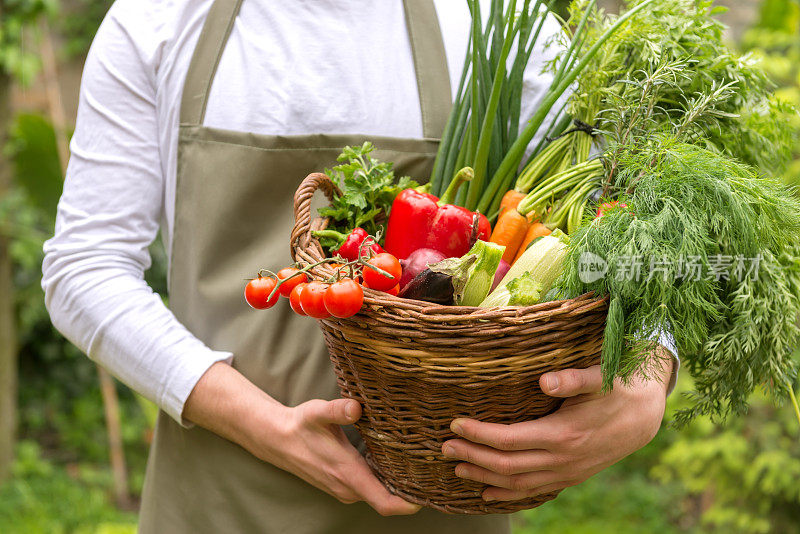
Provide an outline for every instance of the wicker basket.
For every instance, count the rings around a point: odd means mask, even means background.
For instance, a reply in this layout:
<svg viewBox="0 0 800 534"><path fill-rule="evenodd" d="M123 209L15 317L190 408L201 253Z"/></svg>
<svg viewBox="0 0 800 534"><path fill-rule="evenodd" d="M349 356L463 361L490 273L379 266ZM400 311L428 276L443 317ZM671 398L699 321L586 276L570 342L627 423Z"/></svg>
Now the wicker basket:
<svg viewBox="0 0 800 534"><path fill-rule="evenodd" d="M359 400L364 414L356 426L366 444L368 463L381 481L394 493L412 502L450 513L471 514L508 513L535 507L555 498L558 491L513 502L483 502L481 495L486 485L458 478L453 471L458 462L445 458L441 453L442 442L456 437L448 427L455 417L468 417L488 422L511 423L534 419L557 410L561 400L542 394L537 381L544 372L571 367L585 368L599 361L608 302L586 295L570 300L544 303L529 307L483 308L446 306L405 299L366 289L364 309L352 318L320 320L343 397ZM295 195L295 225L291 235L292 254L296 261L315 262L325 255L311 231L325 228L327 220L311 218L311 199L318 188L330 199L337 189L325 174L313 173L302 182ZM327 278L334 270L323 264L312 273Z"/></svg>

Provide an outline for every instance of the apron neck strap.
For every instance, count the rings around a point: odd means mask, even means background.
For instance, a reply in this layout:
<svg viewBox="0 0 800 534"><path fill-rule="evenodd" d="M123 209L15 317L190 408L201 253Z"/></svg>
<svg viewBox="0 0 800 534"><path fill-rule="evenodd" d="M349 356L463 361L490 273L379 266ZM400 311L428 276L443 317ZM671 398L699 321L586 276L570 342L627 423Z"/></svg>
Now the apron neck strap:
<svg viewBox="0 0 800 534"><path fill-rule="evenodd" d="M416 72L422 119L424 138L441 138L448 119L452 105L451 86L443 40L433 0L404 0L404 9Z"/></svg>
<svg viewBox="0 0 800 534"><path fill-rule="evenodd" d="M403 0L408 32L414 60L420 100L424 138L440 139L445 126L452 103L450 82L444 46L433 0ZM186 75L180 111L180 124L185 125L202 125L205 116L209 93L223 52L242 4L243 0L215 0L208 13Z"/></svg>

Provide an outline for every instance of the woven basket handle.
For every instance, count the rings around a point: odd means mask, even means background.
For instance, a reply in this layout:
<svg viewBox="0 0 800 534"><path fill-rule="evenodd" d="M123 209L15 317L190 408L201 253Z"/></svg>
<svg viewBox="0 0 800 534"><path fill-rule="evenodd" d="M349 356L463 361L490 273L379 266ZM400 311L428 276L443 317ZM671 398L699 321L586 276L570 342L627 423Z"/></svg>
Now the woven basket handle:
<svg viewBox="0 0 800 534"><path fill-rule="evenodd" d="M291 233L290 242L290 251L294 261L298 261L298 257L305 261L310 261L323 258L323 252L312 234L312 224L311 203L316 191L321 190L330 202L340 193L338 188L327 175L320 173L310 173L301 183L294 196L294 211L295 223Z"/></svg>

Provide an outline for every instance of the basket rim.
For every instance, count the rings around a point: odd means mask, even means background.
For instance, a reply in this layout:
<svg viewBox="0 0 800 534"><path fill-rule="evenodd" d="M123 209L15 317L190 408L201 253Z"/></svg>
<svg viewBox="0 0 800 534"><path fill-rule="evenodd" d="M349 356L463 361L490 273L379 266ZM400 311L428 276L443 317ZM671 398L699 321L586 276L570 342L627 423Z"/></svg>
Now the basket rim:
<svg viewBox="0 0 800 534"><path fill-rule="evenodd" d="M542 302L529 306L482 307L474 306L454 306L442 305L414 299L403 298L365 287L364 296L365 308L354 317L363 314L369 307L373 313L389 308L419 317L435 317L437 322L508 318L529 318L533 315L551 315L547 312L559 311L570 314L580 314L594 311L608 303L609 295L597 296L591 291L573 298ZM295 194L294 201L295 224L291 234L290 247L293 259L299 263L313 263L325 257L324 252L317 238L313 236L312 231L326 229L329 219L311 216L311 200L317 190L321 190L330 201L339 191L338 186L324 173L311 173L302 181ZM337 270L325 263L312 269L307 273L313 277L331 278Z"/></svg>
<svg viewBox="0 0 800 534"><path fill-rule="evenodd" d="M600 303L609 301L609 295L596 297L593 291L587 292L572 298L541 302L527 306L500 306L488 307L472 306L442 305L416 299L404 298L370 288L364 287L364 302L375 306L400 308L428 315L450 315L462 317L475 316L479 318L487 312L504 312L513 316L530 314L542 311L562 308L575 303L586 302L585 306L589 306L593 303ZM335 270L326 266L320 271L328 271L317 275L327 278L335 274ZM312 268L312 272L318 270Z"/></svg>

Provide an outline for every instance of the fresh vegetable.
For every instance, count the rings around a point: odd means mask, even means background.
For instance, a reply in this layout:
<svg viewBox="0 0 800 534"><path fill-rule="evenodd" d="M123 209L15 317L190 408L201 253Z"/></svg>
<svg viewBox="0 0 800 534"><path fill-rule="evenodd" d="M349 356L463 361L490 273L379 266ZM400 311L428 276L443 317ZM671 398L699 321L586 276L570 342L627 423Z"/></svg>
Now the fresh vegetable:
<svg viewBox="0 0 800 534"><path fill-rule="evenodd" d="M401 290L399 296L403 298L418 300L445 305L452 305L454 302L454 289L451 275L432 271L429 267L416 276L405 286ZM475 261L474 257L471 261Z"/></svg>
<svg viewBox="0 0 800 534"><path fill-rule="evenodd" d="M507 210L512 209L516 209L519 203L525 196L527 192L520 192L515 189L511 189L505 193L501 201L499 209L498 221Z"/></svg>
<svg viewBox="0 0 800 534"><path fill-rule="evenodd" d="M584 130L609 148L604 156L606 171L592 172L586 161L590 153L589 136L577 132L561 160L568 165L533 178L544 165L531 163L518 178L517 184L534 182L529 197L520 203L519 212L544 206L553 207L552 215L542 221L552 228L561 227L572 233L586 214L591 194L604 186L606 175L613 175L617 164L616 147L624 147L658 133L667 134L681 142L693 144L733 157L773 173L781 171L788 160L792 134L790 124L780 116L785 106L771 94L772 85L757 62L733 53L724 42L723 25L712 16L715 9L710 0L662 0L643 6L638 16L635 31L618 31L605 41L576 81L576 88L565 107L577 130ZM586 28L584 46L594 47L615 23L615 18L591 11ZM589 13L580 2L572 3L569 26L578 25ZM557 139L533 159L539 160L562 139ZM564 36L561 46L569 46L572 41ZM629 5L637 9L645 4L633 1ZM601 197L615 192L602 188ZM558 72L554 63L550 71Z"/></svg>
<svg viewBox="0 0 800 534"><path fill-rule="evenodd" d="M466 168L459 171L458 176L440 199L430 194L408 189L399 194L393 203L387 227L385 246L386 251L401 259L406 259L414 251L421 248L428 248L436 250L448 257L460 257L469 250L473 224L473 217L475 213L464 208L450 204L461 184L472 179L472 169ZM479 213L478 239L489 240L491 229L488 219Z"/></svg>
<svg viewBox="0 0 800 534"><path fill-rule="evenodd" d="M484 307L519 306L529 306L540 302L544 294L542 282L537 279L535 275L529 272L525 272L520 276L512 280L502 287L495 291L484 300L479 306Z"/></svg>
<svg viewBox="0 0 800 534"><path fill-rule="evenodd" d="M611 139L625 143L625 135L638 137L637 131L657 132L667 130L679 140L730 156L774 174L779 173L788 159L793 135L791 125L780 118L779 109L783 107L761 65L750 56L738 54L727 45L725 34L725 25L714 16L718 8L712 0L660 0L645 7L638 16L635 30L617 32L601 48L588 67L576 81L578 85L568 104L569 114L608 133ZM591 43L613 22L613 18L593 13L587 34L587 44ZM582 15L577 3L572 9L573 21Z"/></svg>
<svg viewBox="0 0 800 534"><path fill-rule="evenodd" d="M398 296L400 292L400 284L396 285L392 288L385 292L393 296Z"/></svg>
<svg viewBox="0 0 800 534"><path fill-rule="evenodd" d="M279 270L277 274L277 279L283 281L280 285L279 291L281 296L289 297L292 290L298 285L308 281L306 273L301 273L299 269L290 267Z"/></svg>
<svg viewBox="0 0 800 534"><path fill-rule="evenodd" d="M244 292L246 302L254 309L267 309L273 307L281 296L277 293L270 297L277 284L276 280L272 277L262 277L259 273L258 277L251 280L246 284Z"/></svg>
<svg viewBox="0 0 800 534"><path fill-rule="evenodd" d="M530 225L522 242L512 263L516 263L534 241L537 239L552 234L551 230L541 222L537 221Z"/></svg>
<svg viewBox="0 0 800 534"><path fill-rule="evenodd" d="M507 210L501 215L500 215L491 235L490 241L497 244L506 247L502 259L509 263L513 262L518 250L526 235L529 225L526 217L518 212L516 207Z"/></svg>
<svg viewBox="0 0 800 534"><path fill-rule="evenodd" d="M313 235L320 239L336 239L340 244L338 248L334 251L334 255L337 255L349 261L358 259L359 254L369 254L370 250L373 254L379 254L385 251L383 249L367 231L359 227L353 229L348 235L332 230L327 230L314 231ZM362 251L362 244L364 246Z"/></svg>
<svg viewBox="0 0 800 534"><path fill-rule="evenodd" d="M302 282L294 287L290 293L289 297L290 305L293 311L299 315L303 316L308 315L302 310L301 297L302 292L307 284L306 282Z"/></svg>
<svg viewBox="0 0 800 534"><path fill-rule="evenodd" d="M625 348L617 364L604 368L604 382L608 388L616 375L626 381L638 373L647 373L656 361L650 332L670 331L684 365L694 378L690 405L678 413L678 422L686 422L703 413L720 418L746 410L748 398L759 385L775 396L786 395L797 374L797 363L790 358L799 336L797 321L800 311L800 205L788 187L722 155L668 137L617 147L619 172L613 177L609 190L629 192L621 198L630 208L609 210L604 216L580 227L572 237L562 285L565 294L574 295L592 290L598 295L610 295L618 310L609 317L605 343ZM601 257L608 266L607 275L595 280L581 280L581 258L593 254Z"/></svg>
<svg viewBox="0 0 800 534"><path fill-rule="evenodd" d="M332 316L324 304L324 296L329 286L321 281L314 280L306 284L299 296L301 306L306 315L318 319L324 319Z"/></svg>
<svg viewBox="0 0 800 534"><path fill-rule="evenodd" d="M336 196L328 206L319 209L320 216L330 218L329 229L347 235L353 228L364 228L369 235L378 235L380 228L379 219L388 214L395 198L401 191L418 186L418 184L406 176L395 181L391 163L380 162L369 155L376 149L371 143L366 142L359 147L345 147L337 160L343 163L326 172L339 187L341 194ZM340 246L341 240L335 236L320 236L320 242L323 247L334 250Z"/></svg>
<svg viewBox="0 0 800 534"><path fill-rule="evenodd" d="M494 295L502 291L511 281L520 277L527 272L533 281L538 282L541 295L546 294L563 270L563 263L567 253L567 246L569 242L569 236L558 230L551 235L543 237L537 241L523 253L519 260L514 263L500 283L480 305L483 307L490 306L500 298Z"/></svg>
<svg viewBox="0 0 800 534"><path fill-rule="evenodd" d="M547 221L552 228L561 227L567 230L570 219L569 215L573 205L585 206L592 191L601 187L601 182L606 173L602 160L594 159L579 163L563 171L548 177L539 183L518 205L518 209L521 214L526 215L532 212L539 213L545 213L548 207L555 207L548 215ZM577 221L573 221L573 228L581 221L579 216ZM565 199L559 205L553 199Z"/></svg>
<svg viewBox="0 0 800 534"><path fill-rule="evenodd" d="M436 250L428 248L422 248L414 251L406 258L400 261L402 268L402 276L400 280L399 287L404 287L421 272L428 268L430 264L436 263L446 258L444 254Z"/></svg>
<svg viewBox="0 0 800 534"><path fill-rule="evenodd" d="M520 99L523 88L525 67L536 45L549 13L542 0L521 2L521 10L517 12L518 2L511 1L504 13L504 2L492 1L487 26L483 27L479 0L469 0L473 24L470 43L454 105L440 145L431 179L433 193L438 194L445 190L459 163L475 167L475 179L466 192L458 196L457 204L489 214L497 213L503 195L511 186L526 150L555 105L579 75L589 64L605 42L643 8L656 0L646 0L615 20L613 25L584 52L583 45L586 38L586 22L594 9L594 0L585 5L586 17L579 22L564 29L568 31L574 28L570 43L554 60L556 66L551 85L545 92L537 110L520 132Z"/></svg>
<svg viewBox="0 0 800 534"><path fill-rule="evenodd" d="M456 305L465 306L477 306L488 294L492 286L494 276L502 258L504 247L491 242L477 241L465 256L458 258L449 258L430 266L431 271L450 276L454 291L453 297Z"/></svg>
<svg viewBox="0 0 800 534"><path fill-rule="evenodd" d="M357 282L351 279L344 279L333 283L327 289L324 294L323 300L326 310L333 316L339 318L347 318L353 316L363 307L364 295L362 288Z"/></svg>
<svg viewBox="0 0 800 534"><path fill-rule="evenodd" d="M496 271L494 276L492 285L491 290L494 290L501 281L511 267L509 263L501 259L500 263Z"/></svg>
<svg viewBox="0 0 800 534"><path fill-rule="evenodd" d="M362 274L364 281L370 288L382 291L386 291L391 289L399 283L402 275L402 268L400 263L396 257L388 253L381 253L368 260L366 266L362 269Z"/></svg>

